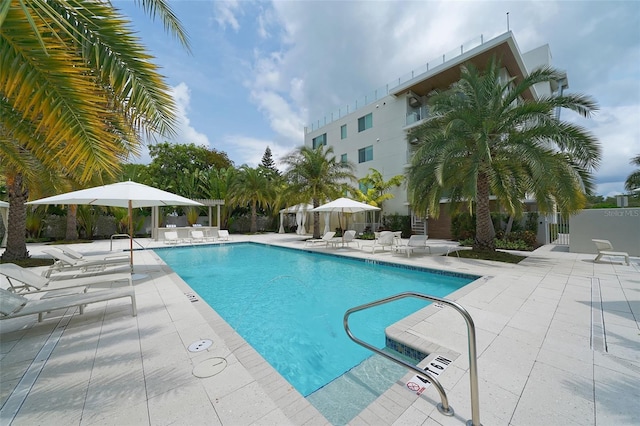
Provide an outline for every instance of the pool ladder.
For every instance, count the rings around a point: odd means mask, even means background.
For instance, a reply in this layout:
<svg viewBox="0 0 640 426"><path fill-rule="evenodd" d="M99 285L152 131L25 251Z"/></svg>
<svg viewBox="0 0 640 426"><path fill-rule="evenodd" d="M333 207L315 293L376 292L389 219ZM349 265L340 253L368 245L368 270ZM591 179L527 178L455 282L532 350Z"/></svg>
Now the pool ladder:
<svg viewBox="0 0 640 426"><path fill-rule="evenodd" d="M481 426L479 414L479 402L477 368L477 357L475 327L473 320L467 311L459 304L450 300L413 292L404 292L399 294L351 308L347 310L344 316L343 322L345 330L350 339L356 343L414 372L419 375L427 378L434 386L437 390L441 399L441 403L437 404L438 411L444 415L449 416L454 416L454 409L449 405L446 393L439 381L428 372L417 367L389 353L387 353L354 336L350 330L348 322L349 316L353 313L370 308L408 297L412 297L439 303L452 307L462 315L466 322L468 335L468 346L472 419L466 422L467 426Z"/></svg>

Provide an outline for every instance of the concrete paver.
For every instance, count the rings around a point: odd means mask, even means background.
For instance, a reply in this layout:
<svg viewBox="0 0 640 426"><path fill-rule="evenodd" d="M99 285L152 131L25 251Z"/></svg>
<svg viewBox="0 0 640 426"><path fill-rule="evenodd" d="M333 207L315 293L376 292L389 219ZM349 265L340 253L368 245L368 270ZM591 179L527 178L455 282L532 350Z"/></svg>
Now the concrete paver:
<svg viewBox="0 0 640 426"><path fill-rule="evenodd" d="M0 424L155 425L171 424L244 425L325 425L329 422L205 303L192 303L184 294L193 291L150 250L134 252L138 317L132 317L125 299L87 306L85 315L53 313L42 324L29 317L0 321ZM630 266L593 262L593 256L564 252L553 246L540 247L518 266L416 253L409 257L387 251L373 253L364 250L305 247L301 236L269 234L252 236L233 236L233 241L254 241L296 248L481 275L481 279L449 296L469 310L477 329L481 423L488 425L631 425L640 423L640 279L640 260L632 257ZM471 417L466 327L460 316L451 310L430 306L391 327L404 339L446 352L455 359L441 378L456 416L446 418L434 408L440 399L433 386L419 397L409 392L401 379L351 421L350 425L461 425ZM70 315L70 319L32 387L21 389L20 382L59 323ZM192 373L194 367L214 357L225 358L227 368L213 377L197 378ZM592 347L593 305L600 306L607 351ZM210 338L214 344L206 351L195 353L186 350L191 342ZM28 393L14 418L7 401L22 392ZM86 252L108 249L109 241L72 247ZM431 244L434 254L445 254L451 242L435 241ZM147 248L160 247L164 244L142 239ZM39 255L43 246L28 246L32 255Z"/></svg>

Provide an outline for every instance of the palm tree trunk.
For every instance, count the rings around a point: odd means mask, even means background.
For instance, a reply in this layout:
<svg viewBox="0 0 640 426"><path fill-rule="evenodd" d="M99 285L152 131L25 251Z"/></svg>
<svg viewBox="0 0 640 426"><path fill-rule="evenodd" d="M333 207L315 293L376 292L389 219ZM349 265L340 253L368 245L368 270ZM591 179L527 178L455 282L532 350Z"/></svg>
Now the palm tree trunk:
<svg viewBox="0 0 640 426"><path fill-rule="evenodd" d="M477 180L476 211L476 236L473 248L475 250L486 250L495 251L494 234L495 236L491 219L489 201L489 183L488 176L483 172L479 172Z"/></svg>
<svg viewBox="0 0 640 426"><path fill-rule="evenodd" d="M19 173L13 176L8 175L6 180L10 204L8 217L7 244L5 251L0 259L4 262L9 261L29 259L29 254L26 248L26 203L28 199L28 190L23 184L22 174Z"/></svg>
<svg viewBox="0 0 640 426"><path fill-rule="evenodd" d="M506 238L506 237L511 231L514 219L514 215L510 215L506 226L505 233L505 240Z"/></svg>
<svg viewBox="0 0 640 426"><path fill-rule="evenodd" d="M250 232L255 234L256 232L257 234L257 204L255 200L254 200L251 205L251 219Z"/></svg>
<svg viewBox="0 0 640 426"><path fill-rule="evenodd" d="M78 240L79 236L78 237L77 222L77 205L68 205L67 211L66 230L66 234L65 239L68 241L73 241ZM87 237L89 238L92 236L88 235Z"/></svg>
<svg viewBox="0 0 640 426"><path fill-rule="evenodd" d="M313 238L315 239L319 239L320 237L320 213L316 211L316 212L313 213L314 222L313 227ZM319 207L319 203L318 199L313 198L313 204L314 208L315 208Z"/></svg>

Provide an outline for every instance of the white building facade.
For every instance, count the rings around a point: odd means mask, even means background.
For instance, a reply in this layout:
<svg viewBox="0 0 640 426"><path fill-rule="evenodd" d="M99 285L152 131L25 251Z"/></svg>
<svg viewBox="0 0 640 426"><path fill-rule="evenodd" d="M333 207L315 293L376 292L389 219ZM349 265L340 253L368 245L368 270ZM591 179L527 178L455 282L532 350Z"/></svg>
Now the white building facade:
<svg viewBox="0 0 640 426"><path fill-rule="evenodd" d="M411 145L406 136L408 130L422 123L428 116L427 99L430 92L435 89L446 89L460 78L460 66L471 61L481 70L493 55L502 60L504 77L520 77L539 67L552 65L549 46L545 45L521 54L511 31L487 41L479 38L462 46L438 59L359 100L356 104L341 109L305 127L305 146L316 147L321 144L333 147L337 159L350 161L356 165L356 177L360 179L368 174L370 168L378 170L386 181L396 175L403 175L410 161ZM392 191L394 198L384 203L384 214L397 213L403 215L412 215L405 185ZM527 96L535 98L553 93L568 87L566 79L555 85L539 84Z"/></svg>

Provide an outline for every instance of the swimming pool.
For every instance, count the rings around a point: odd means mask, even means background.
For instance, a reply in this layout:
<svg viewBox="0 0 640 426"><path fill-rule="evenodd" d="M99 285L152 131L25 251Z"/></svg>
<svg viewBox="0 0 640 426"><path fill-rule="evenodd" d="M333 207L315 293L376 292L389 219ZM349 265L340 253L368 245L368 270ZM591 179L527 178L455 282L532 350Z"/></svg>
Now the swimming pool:
<svg viewBox="0 0 640 426"><path fill-rule="evenodd" d="M355 344L346 335L342 322L345 311L355 306L405 291L414 291L442 297L473 281L478 277L461 275L455 276L387 265L373 264L359 260L251 243L230 244L164 249L155 251L165 262L283 376L303 395L307 396L343 374L373 354L369 351ZM424 301L407 299L354 314L350 320L350 326L355 335L380 348L385 346L384 328L427 305Z"/></svg>

